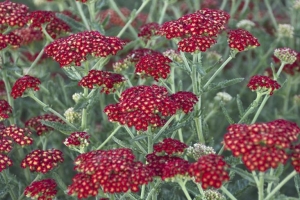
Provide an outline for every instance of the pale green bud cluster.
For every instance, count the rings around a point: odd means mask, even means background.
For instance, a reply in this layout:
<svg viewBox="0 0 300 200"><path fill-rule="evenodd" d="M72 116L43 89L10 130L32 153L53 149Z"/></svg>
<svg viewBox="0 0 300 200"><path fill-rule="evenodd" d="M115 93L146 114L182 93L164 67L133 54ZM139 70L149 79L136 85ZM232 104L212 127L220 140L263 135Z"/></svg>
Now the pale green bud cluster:
<svg viewBox="0 0 300 200"><path fill-rule="evenodd" d="M84 93L75 93L72 95L72 99L76 102L74 103L78 103L78 101L82 98L83 94Z"/></svg>
<svg viewBox="0 0 300 200"><path fill-rule="evenodd" d="M73 107L70 108L69 108L65 111L64 116L67 118L65 119L71 123L75 123L81 120L81 113L79 112L75 112Z"/></svg>
<svg viewBox="0 0 300 200"><path fill-rule="evenodd" d="M297 52L296 52L293 50L289 48L277 48L279 49L275 49L274 53L274 57L275 56L282 62L286 64L291 64L295 62L297 58Z"/></svg>
<svg viewBox="0 0 300 200"><path fill-rule="evenodd" d="M244 19L240 21L236 24L237 28L243 28L241 29L251 30L251 27L252 29L255 25L255 23L250 20L246 19Z"/></svg>
<svg viewBox="0 0 300 200"><path fill-rule="evenodd" d="M208 189L209 190L205 190L204 192L205 198L203 199L208 200L226 200L225 196L220 193L216 190Z"/></svg>
<svg viewBox="0 0 300 200"><path fill-rule="evenodd" d="M293 38L294 34L294 27L289 24L279 24L278 27L277 33L278 37L283 38Z"/></svg>
<svg viewBox="0 0 300 200"><path fill-rule="evenodd" d="M222 102L226 103L232 100L232 96L229 94L225 92L218 92L216 96L215 95L214 100L219 101L224 101Z"/></svg>
<svg viewBox="0 0 300 200"><path fill-rule="evenodd" d="M205 145L200 143L198 143L194 144L194 145L187 148L187 155L194 157L195 160L197 160L201 157L205 155L212 154L216 154L215 150L212 147L206 146Z"/></svg>

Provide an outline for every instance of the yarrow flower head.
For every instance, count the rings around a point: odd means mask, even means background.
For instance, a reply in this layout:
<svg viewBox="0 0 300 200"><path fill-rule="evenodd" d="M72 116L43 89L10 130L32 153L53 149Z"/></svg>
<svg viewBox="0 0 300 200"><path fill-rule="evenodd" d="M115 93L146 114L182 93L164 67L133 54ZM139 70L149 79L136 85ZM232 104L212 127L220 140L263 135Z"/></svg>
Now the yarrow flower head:
<svg viewBox="0 0 300 200"><path fill-rule="evenodd" d="M28 129L26 129L20 128L14 125L10 126L5 128L6 129L1 130L0 135L5 138L11 139L12 140L16 143L23 147L26 146L30 145L33 143L33 139L30 137L31 133Z"/></svg>
<svg viewBox="0 0 300 200"><path fill-rule="evenodd" d="M281 87L279 83L276 81L272 79L267 76L257 75L253 76L252 76L248 84L247 83L247 87L253 91L262 92L267 92L271 95L272 95L274 91L279 89Z"/></svg>
<svg viewBox="0 0 300 200"><path fill-rule="evenodd" d="M74 111L74 108L72 107L70 108L68 108L64 113L64 115L67 121L71 123L75 123L80 121L81 119L81 113L79 112Z"/></svg>
<svg viewBox="0 0 300 200"><path fill-rule="evenodd" d="M190 164L188 171L190 176L194 177L196 183L201 183L202 189L206 189L210 187L215 188L219 188L222 186L222 182L225 182L229 180L229 173L226 171L229 166L223 159L221 156L214 154L209 154L203 156L199 158L197 162Z"/></svg>
<svg viewBox="0 0 300 200"><path fill-rule="evenodd" d="M184 52L195 52L200 51L204 52L214 44L217 42L216 40L210 37L206 36L190 36L192 37L185 38L181 40L178 44L178 50Z"/></svg>
<svg viewBox="0 0 300 200"><path fill-rule="evenodd" d="M205 200L226 200L226 197L220 193L216 190L209 189L204 191Z"/></svg>
<svg viewBox="0 0 300 200"><path fill-rule="evenodd" d="M300 144L296 145L291 147L293 148L291 148L292 150L291 158L292 162L291 164L292 164L296 172L297 171L299 174L300 172Z"/></svg>
<svg viewBox="0 0 300 200"><path fill-rule="evenodd" d="M173 49L169 49L161 53L164 55L164 56L169 58L170 59L174 62L182 63L183 61L183 60L179 52L179 51Z"/></svg>
<svg viewBox="0 0 300 200"><path fill-rule="evenodd" d="M232 100L232 96L229 94L225 92L218 92L216 96L215 95L214 100L218 101L222 101L226 103L231 101Z"/></svg>
<svg viewBox="0 0 300 200"><path fill-rule="evenodd" d="M154 151L156 154L157 155L169 155L167 156L175 155L179 155L183 154L184 150L188 147L185 143L183 143L180 141L175 139L169 138L165 138L162 142L158 143L153 146Z"/></svg>
<svg viewBox="0 0 300 200"><path fill-rule="evenodd" d="M174 94L170 96L166 88L155 85L151 86L138 86L132 87L124 91L121 95L120 102L116 104L112 104L105 107L104 112L107 114L110 121L118 122L123 125L126 124L131 127L134 126L138 130L147 131L148 126L155 127L160 127L164 125L166 121L165 117L173 115L179 110L182 110L186 113L193 111L193 106L197 101L197 97L193 93L187 92L179 92Z"/></svg>
<svg viewBox="0 0 300 200"><path fill-rule="evenodd" d="M289 48L276 48L274 52L274 56L279 59L282 63L289 64L291 64L295 62L297 58L297 52Z"/></svg>
<svg viewBox="0 0 300 200"><path fill-rule="evenodd" d="M88 146L90 142L89 141L90 135L88 133L84 132L73 132L65 139L63 143L68 147L71 148L77 148L82 149Z"/></svg>
<svg viewBox="0 0 300 200"><path fill-rule="evenodd" d="M32 27L27 27L25 28L17 29L12 32L21 38L21 45L26 45L30 44L34 42L43 40L44 37L41 31L36 29Z"/></svg>
<svg viewBox="0 0 300 200"><path fill-rule="evenodd" d="M279 38L293 38L294 36L294 27L289 24L278 24L278 27L277 34Z"/></svg>
<svg viewBox="0 0 300 200"><path fill-rule="evenodd" d="M49 121L52 122L56 122L63 123L65 122L58 117L52 114L45 114L40 116L34 117L25 122L25 126L33 128L35 130L37 135L40 136L52 130L54 129L52 128L42 124L41 120Z"/></svg>
<svg viewBox="0 0 300 200"><path fill-rule="evenodd" d="M13 32L9 32L11 33L5 34L5 35L0 33L0 50L1 50L9 46L12 48L18 48L20 45L22 41L21 37L20 37L14 33Z"/></svg>
<svg viewBox="0 0 300 200"><path fill-rule="evenodd" d="M254 48L260 46L260 45L257 39L249 32L245 30L241 29L237 29L235 30L230 30L228 34L228 44L231 49L235 49L238 51L244 51L249 49L250 48Z"/></svg>
<svg viewBox="0 0 300 200"><path fill-rule="evenodd" d="M14 3L9 0L5 0L5 1L0 3L0 19L1 17L0 23L0 27L5 28L9 26L10 27L22 27L26 24L26 20L25 16L27 15L29 9L26 5L22 4Z"/></svg>
<svg viewBox="0 0 300 200"><path fill-rule="evenodd" d="M6 154L10 152L11 151L13 147L12 144L13 146L13 141L8 138L9 137L3 137L1 134L0 136L0 153L6 153Z"/></svg>
<svg viewBox="0 0 300 200"><path fill-rule="evenodd" d="M13 161L6 155L2 154L0 154L0 172L1 172L7 168L13 165Z"/></svg>
<svg viewBox="0 0 300 200"><path fill-rule="evenodd" d="M9 116L12 112L12 108L6 100L0 100L0 121L4 121L2 120L9 118Z"/></svg>
<svg viewBox="0 0 300 200"><path fill-rule="evenodd" d="M169 63L173 62L172 61L172 60L160 53L152 53L154 54L149 54L141 57L136 65L135 73L144 75L142 74L148 75L154 78L154 80L158 81L160 79L158 78L166 79L168 76L170 72L170 67Z"/></svg>
<svg viewBox="0 0 300 200"><path fill-rule="evenodd" d="M54 179L43 179L43 180L37 181L32 182L29 186L26 187L24 191L24 195L27 197L30 197L31 199L44 200L49 200L53 199L56 196L57 192L57 188L56 190L57 185Z"/></svg>
<svg viewBox="0 0 300 200"><path fill-rule="evenodd" d="M91 55L95 57L106 57L109 55L115 55L119 50L123 49L125 42L120 39L116 37L105 36L100 34L98 31L85 31L79 33L73 34L67 37L58 39L48 45L45 49L45 53L59 63L61 67L67 66L75 64L76 66L80 66L82 61L86 60L88 55Z"/></svg>
<svg viewBox="0 0 300 200"><path fill-rule="evenodd" d="M300 129L296 123L291 122L284 120L281 119L265 123L258 123L249 125L243 124L233 124L228 127L228 132L225 134L224 139L225 148L231 150L234 156L241 156L243 162L246 166L248 170L252 171L257 170L263 172L270 168L277 168L280 163L283 164L287 163L288 156L286 152L291 146L293 142L297 141L297 138L300 133Z"/></svg>
<svg viewBox="0 0 300 200"><path fill-rule="evenodd" d="M212 154L216 154L215 150L212 147L208 146L205 145L200 143L198 143L194 144L194 145L187 148L187 155L193 156L192 157L196 160L197 160L203 156L205 155Z"/></svg>
<svg viewBox="0 0 300 200"><path fill-rule="evenodd" d="M34 150L30 153L23 159L21 163L21 167L24 168L29 167L30 171L33 172L43 173L44 174L50 171L60 163L64 162L63 154L60 150L54 149L44 150L36 149L38 150Z"/></svg>
<svg viewBox="0 0 300 200"><path fill-rule="evenodd" d="M51 11L37 10L39 11L34 11L29 13L26 17L30 28L38 28L41 32L43 24L47 24L45 28L48 34L53 38L57 38L57 35L61 34L65 32L69 32L72 30L71 29L68 24L67 24L63 21L55 16L56 12L52 11Z"/></svg>
<svg viewBox="0 0 300 200"><path fill-rule="evenodd" d="M300 10L300 0L294 0L293 5L293 9L298 10Z"/></svg>
<svg viewBox="0 0 300 200"><path fill-rule="evenodd" d="M93 151L79 155L74 161L75 165L75 169L82 174L77 176L81 176L82 181L78 181L73 179L73 184L68 187L68 195L76 195L80 198L86 198L89 196L96 196L100 187L103 189L104 193L121 193L126 192L130 189L133 193L139 191L139 186L146 184L152 181L152 171L143 164L141 162L135 161L135 157L131 150L126 148L118 148L120 149L105 150L107 151L99 150ZM83 182L92 184L94 187L85 187Z"/></svg>
<svg viewBox="0 0 300 200"><path fill-rule="evenodd" d="M145 24L140 27L140 32L138 33L138 37L141 37L147 40L151 38L152 36L156 35L156 33L158 30L160 26L159 24L155 22L153 22Z"/></svg>
<svg viewBox="0 0 300 200"><path fill-rule="evenodd" d="M83 87L88 87L89 89L93 89L94 87L95 86L102 87L101 93L102 92L107 94L112 93L125 82L126 79L121 75L107 71L96 70L92 70L90 71L89 71L88 75L82 78L78 84L79 85Z"/></svg>
<svg viewBox="0 0 300 200"><path fill-rule="evenodd" d="M244 29L248 30L248 31L252 29L255 25L255 23L250 20L246 19L242 19L244 20L239 21L236 25L237 28Z"/></svg>
<svg viewBox="0 0 300 200"><path fill-rule="evenodd" d="M39 79L28 75L25 75L17 80L14 84L12 88L11 95L14 99L15 99L22 96L26 90L31 89L35 90L33 91L37 91L39 90L39 86L41 83Z"/></svg>

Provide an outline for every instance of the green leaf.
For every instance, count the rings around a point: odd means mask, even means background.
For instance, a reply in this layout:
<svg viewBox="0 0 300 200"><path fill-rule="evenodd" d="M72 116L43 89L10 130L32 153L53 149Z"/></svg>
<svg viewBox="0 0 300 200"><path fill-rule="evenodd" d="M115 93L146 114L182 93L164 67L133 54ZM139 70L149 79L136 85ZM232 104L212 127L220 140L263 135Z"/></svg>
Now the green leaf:
<svg viewBox="0 0 300 200"><path fill-rule="evenodd" d="M131 141L133 142L145 139L149 136L146 134L142 134L140 135L139 135L133 138L132 139Z"/></svg>
<svg viewBox="0 0 300 200"><path fill-rule="evenodd" d="M231 184L228 185L228 188L229 192L233 194L233 196L237 197L239 195L243 192L248 188L250 187L249 181L245 179L241 179L236 181L235 181Z"/></svg>
<svg viewBox="0 0 300 200"><path fill-rule="evenodd" d="M74 30L76 32L81 32L85 30L84 27L85 26L81 23L64 14L60 13L57 13L55 14L56 16L57 17L69 25L73 31Z"/></svg>
<svg viewBox="0 0 300 200"><path fill-rule="evenodd" d="M284 170L284 166L285 165L281 164L275 169L274 176L279 177L280 177Z"/></svg>
<svg viewBox="0 0 300 200"><path fill-rule="evenodd" d="M116 143L125 148L130 148L132 147L128 144L127 144L124 142L113 136L112 138Z"/></svg>
<svg viewBox="0 0 300 200"><path fill-rule="evenodd" d="M230 124L234 124L234 121L230 116L226 108L225 107L224 103L221 101L220 104L220 106L224 115L225 115L225 117L229 123Z"/></svg>
<svg viewBox="0 0 300 200"><path fill-rule="evenodd" d="M68 77L69 78L72 80L78 81L82 79L83 78L79 76L74 72L76 71L73 71L77 69L74 69L67 67L63 67L65 68L62 68L64 72Z"/></svg>
<svg viewBox="0 0 300 200"><path fill-rule="evenodd" d="M89 99L87 99L83 97L81 97L77 103L75 105L73 110L76 112L77 112L87 107L89 103Z"/></svg>
<svg viewBox="0 0 300 200"><path fill-rule="evenodd" d="M218 83L214 83L210 84L206 90L204 91L210 91L222 89L227 87L238 83L243 81L245 79L243 78L236 78L234 79L222 81Z"/></svg>
<svg viewBox="0 0 300 200"><path fill-rule="evenodd" d="M41 122L42 124L50 127L56 130L64 132L73 132L77 131L75 129L71 127L66 124L64 124L57 122L51 121L41 120Z"/></svg>
<svg viewBox="0 0 300 200"><path fill-rule="evenodd" d="M227 163L231 166L235 166L242 163L240 158L232 156L227 156L229 157L225 157L225 159L226 163Z"/></svg>
<svg viewBox="0 0 300 200"><path fill-rule="evenodd" d="M58 185L62 190L63 191L67 190L67 187L62 179L60 175L59 175L55 172L52 173L53 177L58 184Z"/></svg>
<svg viewBox="0 0 300 200"><path fill-rule="evenodd" d="M236 99L239 112L240 116L244 116L243 115L245 111L241 100L239 95L238 94Z"/></svg>
<svg viewBox="0 0 300 200"><path fill-rule="evenodd" d="M253 180L252 174L244 170L238 168L232 167L231 166L230 170L240 175L243 179L247 180L251 183L252 183L256 184L254 178Z"/></svg>
<svg viewBox="0 0 300 200"><path fill-rule="evenodd" d="M295 187L297 191L299 199L300 197L300 178L299 174L296 174L296 176L294 176Z"/></svg>

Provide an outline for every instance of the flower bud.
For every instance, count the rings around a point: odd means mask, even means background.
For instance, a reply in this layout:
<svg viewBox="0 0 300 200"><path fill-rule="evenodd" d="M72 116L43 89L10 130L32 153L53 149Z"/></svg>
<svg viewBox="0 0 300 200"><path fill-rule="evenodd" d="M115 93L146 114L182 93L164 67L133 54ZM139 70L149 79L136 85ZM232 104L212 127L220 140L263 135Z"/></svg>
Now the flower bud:
<svg viewBox="0 0 300 200"><path fill-rule="evenodd" d="M297 58L297 52L296 52L293 50L289 48L277 48L279 49L275 49L274 53L274 57L275 56L283 63L287 64L291 64L295 62Z"/></svg>
<svg viewBox="0 0 300 200"><path fill-rule="evenodd" d="M288 38L293 38L294 32L294 27L289 24L279 24L278 27L277 33L279 38L287 37Z"/></svg>

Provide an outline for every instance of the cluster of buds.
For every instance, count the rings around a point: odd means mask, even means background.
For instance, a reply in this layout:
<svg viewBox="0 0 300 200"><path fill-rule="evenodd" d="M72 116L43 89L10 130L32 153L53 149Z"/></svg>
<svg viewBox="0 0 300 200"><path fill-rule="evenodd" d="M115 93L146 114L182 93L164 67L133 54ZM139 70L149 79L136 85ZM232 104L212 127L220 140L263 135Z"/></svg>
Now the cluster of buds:
<svg viewBox="0 0 300 200"><path fill-rule="evenodd" d="M45 114L40 116L34 117L25 122L25 126L28 127L29 127L35 130L37 135L40 136L44 134L53 130L53 128L47 126L42 124L41 120L53 122L65 123L60 118L52 114Z"/></svg>
<svg viewBox="0 0 300 200"><path fill-rule="evenodd" d="M150 86L137 86L129 88L123 92L122 92L119 103L115 104L111 104L105 107L104 112L108 115L108 119L113 122L117 122L123 125L134 126L136 130L146 131L149 126L154 127L160 127L164 125L166 121L165 118L172 115L176 114L177 111L181 110L186 113L191 112L194 106L198 100L196 96L190 92L178 92L172 95L169 95L167 89L163 87L155 85Z"/></svg>
<svg viewBox="0 0 300 200"><path fill-rule="evenodd" d="M200 143L198 143L194 144L194 145L187 148L187 155L191 156L196 160L197 160L203 156L205 155L212 154L216 154L215 150L212 147L208 146L205 145Z"/></svg>
<svg viewBox="0 0 300 200"><path fill-rule="evenodd" d="M147 40L149 40L152 36L156 35L158 30L159 30L160 26L159 24L155 22L150 22L152 23L147 23L141 26L140 28L140 32L138 33L138 37L141 37Z"/></svg>
<svg viewBox="0 0 300 200"><path fill-rule="evenodd" d="M95 57L106 57L110 55L114 55L120 50L121 50L126 43L119 38L115 37L105 36L101 34L97 31L85 31L80 33L72 34L67 37L58 39L48 45L45 49L45 53L59 63L61 67L69 66L70 65L75 64L76 66L80 66L82 61L86 60L88 55L91 55Z"/></svg>
<svg viewBox="0 0 300 200"><path fill-rule="evenodd" d="M12 112L12 108L6 100L0 100L0 121L2 121L8 118L9 118L9 116Z"/></svg>
<svg viewBox="0 0 300 200"><path fill-rule="evenodd" d="M44 200L48 200L52 199L56 196L57 192L57 188L56 190L57 185L54 179L43 179L43 180L37 181L32 182L29 186L26 187L24 191L24 195L27 197L30 197L31 199Z"/></svg>
<svg viewBox="0 0 300 200"><path fill-rule="evenodd" d="M275 49L274 54L274 56L282 62L282 63L287 64L292 64L296 61L297 57L297 52L289 48L277 48L279 49Z"/></svg>
<svg viewBox="0 0 300 200"><path fill-rule="evenodd" d="M139 186L147 184L152 181L152 170L145 165L138 161L135 161L135 157L131 149L123 148L107 150L97 150L82 154L77 157L74 162L75 164L75 168L73 168L79 172L73 179L73 183L68 188L68 195L75 195L79 198L86 198L89 196L96 196L100 187L102 188L104 193L124 193L128 191L135 192L139 192Z"/></svg>
<svg viewBox="0 0 300 200"><path fill-rule="evenodd" d="M169 49L161 53L164 55L164 56L169 58L170 59L174 62L182 63L183 61L183 60L179 52L179 51L173 49Z"/></svg>
<svg viewBox="0 0 300 200"><path fill-rule="evenodd" d="M291 148L293 142L295 142L300 132L300 128L295 123L284 120L276 120L271 122L263 123L258 123L250 125L242 124L233 124L228 127L228 132L225 134L224 139L225 148L232 151L233 155L237 157L241 156L244 163L248 170L252 171L257 170L263 172L271 168L277 168L280 163L285 164L288 158L287 150Z"/></svg>
<svg viewBox="0 0 300 200"><path fill-rule="evenodd" d="M86 87L93 90L94 86L101 87L102 87L101 92L105 93L107 94L112 93L118 88L125 82L125 78L122 75L114 73L107 71L96 70L93 70L89 71L88 75L82 78L78 84L79 85L83 87Z"/></svg>
<svg viewBox="0 0 300 200"><path fill-rule="evenodd" d="M77 112L73 110L75 109L72 107L70 108L68 108L64 113L64 115L67 121L71 123L76 123L80 121L81 119L81 112Z"/></svg>
<svg viewBox="0 0 300 200"><path fill-rule="evenodd" d="M41 41L43 39L43 35L41 31L31 27L26 27L18 29L17 29L12 32L21 38L21 45L27 45L32 43L36 41Z"/></svg>
<svg viewBox="0 0 300 200"><path fill-rule="evenodd" d="M281 87L279 83L276 81L272 79L267 76L257 75L253 76L252 76L247 86L250 90L255 91L259 93L261 93L268 92L270 96L271 95L272 95L274 91L279 89Z"/></svg>
<svg viewBox="0 0 300 200"><path fill-rule="evenodd" d="M12 88L11 95L14 99L15 99L22 96L26 90L31 89L35 90L33 91L37 91L39 90L39 86L41 83L39 79L28 75L25 75L17 80L14 84Z"/></svg>
<svg viewBox="0 0 300 200"><path fill-rule="evenodd" d="M1 34L0 32L0 50L1 50L9 46L13 48L18 48L20 45L22 41L21 37L12 32L11 32L7 34Z"/></svg>
<svg viewBox="0 0 300 200"><path fill-rule="evenodd" d="M88 146L90 142L89 141L90 135L88 133L84 132L74 132L70 134L63 142L66 146L73 149L77 149L79 150L83 149Z"/></svg>
<svg viewBox="0 0 300 200"><path fill-rule="evenodd" d="M177 20L165 22L159 29L157 32L157 34L166 36L167 39L178 38L183 38L178 44L178 51L189 52L206 51L212 45L216 43L215 37L223 30L225 29L225 25L228 21L230 17L226 12L220 10L202 9L204 10L199 10L194 13L185 15L178 19Z"/></svg>
<svg viewBox="0 0 300 200"><path fill-rule="evenodd" d="M278 27L277 34L279 38L293 38L294 36L294 27L289 24L279 24Z"/></svg>
<svg viewBox="0 0 300 200"><path fill-rule="evenodd" d="M248 30L248 31L252 29L255 25L255 23L250 20L246 19L242 19L244 20L239 21L236 25L237 28L244 29Z"/></svg>
<svg viewBox="0 0 300 200"><path fill-rule="evenodd" d="M218 92L214 98L214 100L219 101L225 102L226 103L231 101L232 100L232 96L226 92Z"/></svg>
<svg viewBox="0 0 300 200"><path fill-rule="evenodd" d="M63 154L60 150L55 149L43 150L38 149L34 150L30 153L23 159L21 163L21 167L24 168L29 167L30 171L33 172L43 173L44 174L50 171L54 168L60 163L64 161Z"/></svg>
<svg viewBox="0 0 300 200"><path fill-rule="evenodd" d="M241 29L235 29L237 30L233 30L229 31L228 42L230 48L235 50L238 51L245 51L251 48L254 48L260 46L260 45L257 39L249 32L245 30Z"/></svg>

